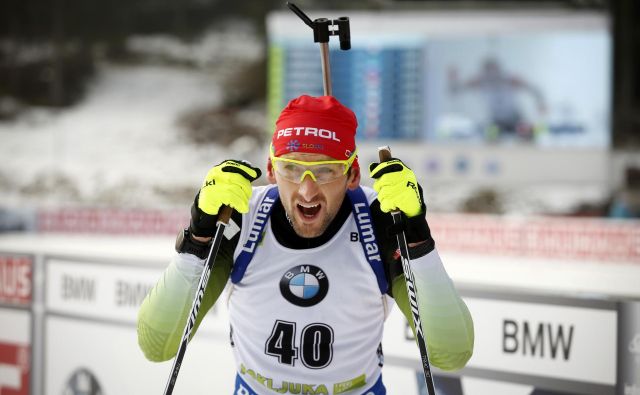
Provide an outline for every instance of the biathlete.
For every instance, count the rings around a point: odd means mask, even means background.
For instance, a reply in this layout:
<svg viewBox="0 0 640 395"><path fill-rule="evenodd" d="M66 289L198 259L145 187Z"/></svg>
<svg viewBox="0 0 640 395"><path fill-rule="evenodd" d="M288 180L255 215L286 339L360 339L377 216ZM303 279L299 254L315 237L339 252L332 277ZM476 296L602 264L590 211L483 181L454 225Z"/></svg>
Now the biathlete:
<svg viewBox="0 0 640 395"><path fill-rule="evenodd" d="M171 359L176 353L216 227L217 214L223 204L235 209L219 249L194 329L227 287L231 343L236 364L235 395L309 394L386 395L381 373L383 364L382 341L384 322L394 300L414 328L395 234L400 228L391 221L390 210L401 210L418 294L419 310L432 364L447 371L462 368L472 355L474 338L472 318L443 266L425 218L426 206L414 172L397 159L370 165L370 176L375 179L374 189L359 185L361 177L355 142L357 123L354 113L331 96L312 97L304 95L289 102L277 120L265 173L270 185L251 187L262 171L244 161L227 160L209 170L191 209L191 225L177 236L176 253L160 280L145 298L138 315L138 344L151 362Z"/></svg>

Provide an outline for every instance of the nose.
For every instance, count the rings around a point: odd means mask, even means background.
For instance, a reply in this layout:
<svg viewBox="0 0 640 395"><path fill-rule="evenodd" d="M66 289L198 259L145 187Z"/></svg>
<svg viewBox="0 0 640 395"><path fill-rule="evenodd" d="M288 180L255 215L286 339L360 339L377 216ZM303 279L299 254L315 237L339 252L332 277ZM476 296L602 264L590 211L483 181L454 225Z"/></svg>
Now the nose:
<svg viewBox="0 0 640 395"><path fill-rule="evenodd" d="M306 174L299 185L298 193L305 201L310 202L315 198L318 193L319 189L318 184L312 179L310 175Z"/></svg>

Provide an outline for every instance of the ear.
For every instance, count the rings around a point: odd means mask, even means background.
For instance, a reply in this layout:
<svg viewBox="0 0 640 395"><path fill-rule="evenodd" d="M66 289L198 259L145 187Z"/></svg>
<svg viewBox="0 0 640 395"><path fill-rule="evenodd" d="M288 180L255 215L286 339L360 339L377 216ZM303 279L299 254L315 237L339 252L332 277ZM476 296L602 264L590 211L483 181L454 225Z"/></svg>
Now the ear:
<svg viewBox="0 0 640 395"><path fill-rule="evenodd" d="M274 171L272 163L270 157L267 162L267 168L266 177L269 183L272 184L276 184L275 172Z"/></svg>
<svg viewBox="0 0 640 395"><path fill-rule="evenodd" d="M352 167L350 171L350 172L347 184L347 188L352 190L357 188L359 186L361 178L360 168L356 166L356 168Z"/></svg>

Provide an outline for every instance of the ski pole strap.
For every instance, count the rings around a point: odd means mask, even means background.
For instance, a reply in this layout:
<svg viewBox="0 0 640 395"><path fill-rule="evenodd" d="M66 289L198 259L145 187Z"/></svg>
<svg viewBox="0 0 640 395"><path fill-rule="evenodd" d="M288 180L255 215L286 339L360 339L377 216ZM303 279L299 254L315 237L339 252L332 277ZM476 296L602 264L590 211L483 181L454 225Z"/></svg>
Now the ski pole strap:
<svg viewBox="0 0 640 395"><path fill-rule="evenodd" d="M259 206L255 214L252 225L249 231L249 235L239 255L235 260L231 274L231 279L232 283L237 284L242 278L249 264L255 253L257 247L263 236L265 227L268 222L273 206L279 197L278 190L276 186L267 191Z"/></svg>
<svg viewBox="0 0 640 395"><path fill-rule="evenodd" d="M352 204L352 209L359 235L359 239L363 249L364 254L376 277L381 294L385 294L388 290L388 282L384 270L381 254L375 235L369 203L361 187L351 190L347 190L347 194Z"/></svg>

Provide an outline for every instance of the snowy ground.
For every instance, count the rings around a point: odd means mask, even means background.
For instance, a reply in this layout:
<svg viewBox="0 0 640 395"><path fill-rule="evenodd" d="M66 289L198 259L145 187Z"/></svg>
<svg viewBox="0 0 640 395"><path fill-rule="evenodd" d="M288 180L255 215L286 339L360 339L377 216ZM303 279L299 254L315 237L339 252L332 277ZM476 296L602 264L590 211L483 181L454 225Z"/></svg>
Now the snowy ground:
<svg viewBox="0 0 640 395"><path fill-rule="evenodd" d="M191 62L192 66L101 64L84 100L72 108L57 111L38 109L30 110L14 121L0 123L0 154L4 160L0 170L0 206L11 207L78 204L87 205L149 206L160 207L181 204L190 199L210 166L229 156L263 161L267 151L254 140L245 136L227 147L210 144L195 144L186 140L184 128L177 123L180 117L189 111L217 108L222 100L220 68L229 67L224 61L230 58L244 60L262 56L262 46L255 37L237 36L236 41L255 42L251 45L232 45L225 33L205 35L202 40L188 45L163 37L133 38L130 44L133 51L140 47L152 48L166 60L180 56ZM245 111L243 115L252 124L266 124L263 109ZM243 48L240 53L229 52L221 42L235 48ZM217 56L218 62L206 62L201 58L215 59L218 52L226 56Z"/></svg>
<svg viewBox="0 0 640 395"><path fill-rule="evenodd" d="M208 161L215 162L220 155L220 147L188 145L181 141L180 129L176 126L176 115L194 106L215 105L219 95L218 85L212 77L201 73L164 67L130 67L103 65L85 101L73 108L59 112L34 110L15 122L1 125L2 155L6 159L0 176L10 192L8 196L3 194L4 203L15 203L17 199L26 198L38 203L60 203L64 200L95 202L109 201L109 194L145 194L154 186L162 186L176 184L197 185L197 175L204 171L203 164ZM137 201L143 200L143 196L136 196Z"/></svg>

